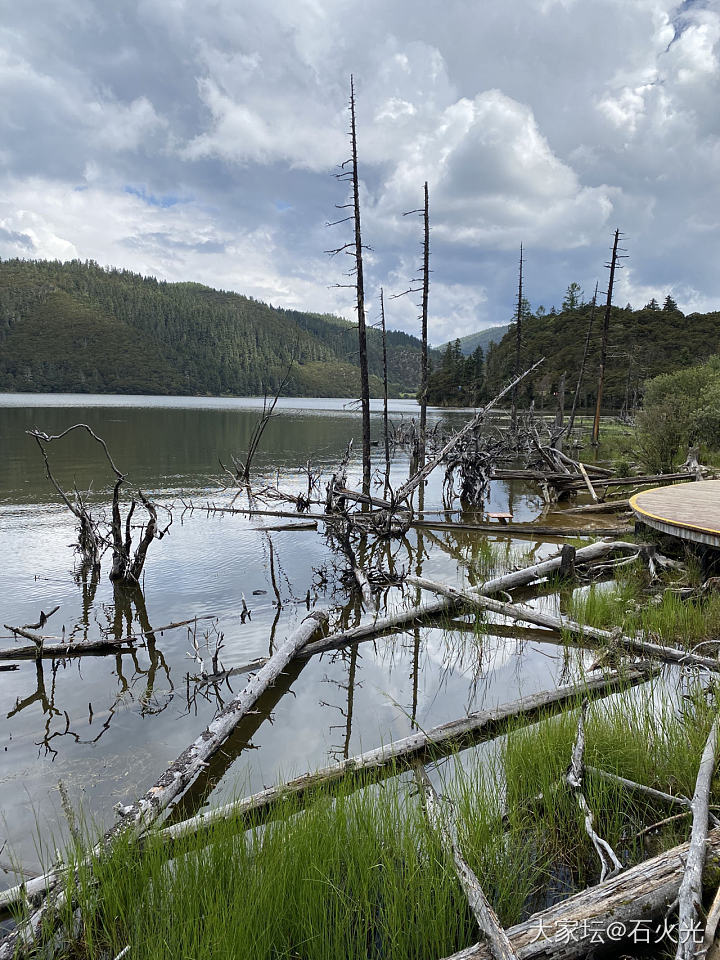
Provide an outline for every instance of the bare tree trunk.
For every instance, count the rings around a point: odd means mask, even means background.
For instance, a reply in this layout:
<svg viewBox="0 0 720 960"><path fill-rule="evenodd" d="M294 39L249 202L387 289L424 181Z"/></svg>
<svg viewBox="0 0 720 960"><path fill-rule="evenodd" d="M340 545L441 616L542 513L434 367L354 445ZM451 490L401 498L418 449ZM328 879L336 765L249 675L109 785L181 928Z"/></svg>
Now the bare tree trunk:
<svg viewBox="0 0 720 960"><path fill-rule="evenodd" d="M354 80L351 75L351 89L350 106L351 114L352 180L354 219L357 305L361 391L362 427L362 466L363 472L362 491L366 496L370 496L371 468L370 437L370 405L368 360L367 351L362 248L359 191L357 149Z"/></svg>
<svg viewBox="0 0 720 960"><path fill-rule="evenodd" d="M384 302L384 291L381 287L380 297L381 307L381 318L383 361L383 384L384 388L383 399L384 452L385 454L385 466L384 497L387 498L390 493L390 458L389 435L388 410L388 384L385 317Z"/></svg>
<svg viewBox="0 0 720 960"><path fill-rule="evenodd" d="M517 429L517 379L520 373L521 346L522 342L523 280L523 247L521 243L520 250L518 294L517 305L516 328L515 354L514 377L516 381L513 386L511 404L511 428L514 434Z"/></svg>
<svg viewBox="0 0 720 960"><path fill-rule="evenodd" d="M415 766L415 775L421 794L427 818L431 826L439 835L443 849L448 857L452 859L455 872L480 931L486 940L491 954L494 960L518 960L496 913L487 898L477 877L462 854L459 846L456 824L444 814L440 800L422 763Z"/></svg>
<svg viewBox="0 0 720 960"><path fill-rule="evenodd" d="M678 945L675 960L694 960L699 950L694 934L703 928L698 920L698 912L702 909L702 877L706 852L709 815L709 795L715 765L718 737L718 717L713 723L703 751L697 776L696 785L691 804L693 819L691 836L685 870L678 894L679 905L678 920Z"/></svg>
<svg viewBox="0 0 720 960"><path fill-rule="evenodd" d="M601 344L599 374L595 415L592 438L593 445L597 445L599 441L600 419L604 383L609 327L614 279L618 256L618 247L620 232L616 228L610 265L610 273L604 317Z"/></svg>
<svg viewBox="0 0 720 960"><path fill-rule="evenodd" d="M583 355L579 372L570 415L568 427L568 438L573 428L579 396L583 380L589 349L592 328L595 315L597 300L598 283L596 282L595 290L592 302L592 307L589 319L585 341Z"/></svg>
<svg viewBox="0 0 720 960"><path fill-rule="evenodd" d="M420 432L418 450L418 469L421 470L425 466L426 446L427 402L428 382L428 358L427 354L428 336L429 258L429 204L428 185L427 180L424 184L424 230L423 253L422 300L421 325L421 372L420 395Z"/></svg>

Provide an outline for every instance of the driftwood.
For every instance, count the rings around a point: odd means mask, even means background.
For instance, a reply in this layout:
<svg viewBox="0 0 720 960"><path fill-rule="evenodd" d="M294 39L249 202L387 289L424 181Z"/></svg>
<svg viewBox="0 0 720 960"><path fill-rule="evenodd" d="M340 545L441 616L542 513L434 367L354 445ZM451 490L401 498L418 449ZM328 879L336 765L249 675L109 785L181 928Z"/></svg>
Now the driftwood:
<svg viewBox="0 0 720 960"><path fill-rule="evenodd" d="M124 638L118 641L106 639L79 642L35 643L31 646L22 646L0 649L0 661L4 661L71 658L87 655L94 656L112 654L127 654L134 650L132 638Z"/></svg>
<svg viewBox="0 0 720 960"><path fill-rule="evenodd" d="M423 799L424 808L430 825L438 834L445 853L453 862L455 872L477 924L487 943L494 960L518 960L513 950L498 917L486 896L477 877L463 856L459 845L456 824L444 814L440 800L423 765L417 764L415 768L415 774Z"/></svg>
<svg viewBox="0 0 720 960"><path fill-rule="evenodd" d="M695 789L691 804L693 820L685 870L678 894L678 943L675 960L694 960L698 951L698 943L695 938L697 933L702 931L702 925L697 918L702 907L702 878L707 842L710 788L716 759L718 736L718 717L713 723L703 751L698 771Z"/></svg>
<svg viewBox="0 0 720 960"><path fill-rule="evenodd" d="M576 702L581 695L593 698L607 696L627 686L648 680L654 674L647 664L637 664L623 672L613 671L572 684L564 684L552 690L534 694L489 710L483 710L424 731L418 731L406 737L262 791L245 799L200 814L190 819L164 828L160 833L166 840L174 840L210 826L216 822L252 813L257 815L267 810L285 797L300 796L320 786L328 785L354 774L367 775L389 770L391 774L419 760L436 759L455 750L462 749L503 733L509 726L520 721L530 723L557 712Z"/></svg>
<svg viewBox="0 0 720 960"><path fill-rule="evenodd" d="M238 723L249 711L266 688L271 685L296 654L327 619L327 612L313 612L306 617L299 626L249 682L244 689L219 712L200 736L171 763L153 787L141 798L133 804L122 809L120 822L107 835L108 840L130 828L137 834L146 828L160 816L167 807L180 796L201 773L209 758L220 749Z"/></svg>
<svg viewBox="0 0 720 960"><path fill-rule="evenodd" d="M623 777L593 766L585 765L585 772L621 787L630 792L639 793L653 800L662 802L674 806L681 806L690 811L692 802L684 796L673 795ZM714 826L720 826L720 821L711 814L709 814Z"/></svg>
<svg viewBox="0 0 720 960"><path fill-rule="evenodd" d="M599 499L591 482L588 474L586 469L582 463L578 462L578 467L581 474L591 496L594 502L597 503Z"/></svg>
<svg viewBox="0 0 720 960"><path fill-rule="evenodd" d="M576 737L572 753L571 764L564 778L566 783L574 792L581 811L584 817L585 829L595 849L601 864L600 883L622 870L622 865L614 851L608 842L598 835L594 828L594 818L582 788L584 766L585 722L589 700L585 698L581 707Z"/></svg>
<svg viewBox="0 0 720 960"><path fill-rule="evenodd" d="M94 852L99 852L121 834L126 833L138 837L200 776L208 761L222 746L240 721L251 710L258 698L273 682L312 635L328 619L325 612L310 613L238 695L219 712L200 736L173 761L146 794L133 804L119 809L120 821L110 829ZM64 895L61 891L56 898L52 892L59 880L57 868L33 882L36 894L49 893L43 904L20 926L0 943L0 960L16 960L32 947L37 934L49 914L62 904Z"/></svg>
<svg viewBox="0 0 720 960"><path fill-rule="evenodd" d="M667 934L664 944L659 938L663 931L662 919L671 904L676 901L690 844L684 843L536 914L506 931L513 949L524 960L580 960L603 946L617 949L619 940L635 935L637 943L658 943L668 946ZM720 828L708 834L706 868L717 869L720 864ZM491 955L486 945L479 943L454 954L444 960L490 960Z"/></svg>
<svg viewBox="0 0 720 960"><path fill-rule="evenodd" d="M618 500L582 505L569 508L561 511L558 515L571 514L604 513L615 512L624 512L630 510L629 499L620 499Z"/></svg>
<svg viewBox="0 0 720 960"><path fill-rule="evenodd" d="M542 536L563 538L568 537L585 537L589 536L608 537L622 536L633 532L633 528L628 526L620 527L570 527L490 522L486 523L470 523L443 521L422 520L412 522L413 528L486 532L499 536L523 536L538 537Z"/></svg>
<svg viewBox="0 0 720 960"><path fill-rule="evenodd" d="M371 775L389 771L390 775L420 759L436 759L455 750L462 749L502 733L511 725L519 721L530 723L560 711L585 696L593 699L609 695L629 685L645 682L654 674L648 664L637 664L624 671L607 671L599 676L528 696L493 709L480 711L425 731L418 731L406 737L262 791L246 798L211 810L163 828L159 835L168 843L210 827L220 821L252 814L259 816L287 797L300 797L318 787L328 785L355 774ZM18 902L40 896L57 883L57 871L53 870L42 877L34 878L0 893L0 911Z"/></svg>
<svg viewBox="0 0 720 960"><path fill-rule="evenodd" d="M474 588L472 592L459 590L449 585L438 583L425 578L407 575L406 582L477 608L486 609L512 619L535 624L555 631L569 633L583 640L591 640L593 645L601 644L621 649L634 654L641 654L661 661L705 668L716 672L720 671L720 662L716 659L699 655L695 653L621 634L617 631L611 631L580 624L568 618L556 616L527 606L497 601L479 594Z"/></svg>
<svg viewBox="0 0 720 960"><path fill-rule="evenodd" d="M544 356L523 373L518 376L473 417L465 425L462 429L452 436L444 446L412 477L396 491L394 499L397 506L408 500L416 488L427 478L459 441L477 428L489 410L496 406L500 399L513 390L520 382L537 368L545 360Z"/></svg>

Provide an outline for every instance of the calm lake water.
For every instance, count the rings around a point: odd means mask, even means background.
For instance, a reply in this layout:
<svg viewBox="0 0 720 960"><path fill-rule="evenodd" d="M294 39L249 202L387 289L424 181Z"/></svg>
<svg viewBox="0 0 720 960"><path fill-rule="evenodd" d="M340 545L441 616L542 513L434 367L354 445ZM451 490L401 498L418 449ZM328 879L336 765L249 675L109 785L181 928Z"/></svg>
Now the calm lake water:
<svg viewBox="0 0 720 960"><path fill-rule="evenodd" d="M333 609L333 623L355 624L361 612L335 577L338 559L326 543L321 530L267 530L284 521L186 509L187 503L228 505L237 491L222 489L219 462L244 453L263 401L256 399L0 395L0 624L20 625L37 623L41 610L61 607L44 628L44 634L84 639L123 635L197 617L195 637L208 664L218 634L224 637L220 660L227 669L267 654L272 639L281 642L305 613L308 590L314 606ZM188 626L156 633L156 643L129 655L21 663L17 670L0 672L0 851L0 867L15 858L31 873L52 856L52 842L66 832L57 784L63 782L72 803L100 827L114 822L113 805L133 801L207 724L220 705L241 689L248 677L236 676L217 691L198 692L190 677L197 675ZM572 666L555 646L488 634L478 643L466 617L456 629L422 628L296 665L262 701L260 713L240 728L210 772L217 784L209 797L193 794L186 806L221 802L406 734L415 720L422 729L551 685ZM128 483L174 511L170 533L150 548L144 576L145 609L116 606L106 555L95 594L75 576L76 523L46 478L39 449L25 431L34 426L52 435L83 421L104 437ZM255 488L275 484L297 493L306 487L301 468L308 460L328 476L338 463L351 437L359 450L360 414L343 400L284 399L265 434L254 467ZM495 537L495 559L488 561L488 539L481 534L424 532L391 543L395 566L457 584L468 581L468 564L502 569L549 555L558 547ZM64 488L86 491L97 510L109 504L113 482L100 451L87 435L77 432L50 446L53 471ZM519 521L535 519L543 508L537 491L495 481L487 510L511 510ZM430 411L429 423L463 424L467 411ZM393 422L418 415L414 401L392 401ZM425 508L440 506L441 476L433 476L426 491ZM386 606L418 601L416 591L389 590ZM393 483L406 479L409 467L406 453L393 460ZM380 407L374 403L373 434L381 436ZM12 874L0 871L0 888L15 882ZM3 628L2 648L18 642ZM357 456L351 462L351 483L359 476ZM252 618L241 618L243 594Z"/></svg>

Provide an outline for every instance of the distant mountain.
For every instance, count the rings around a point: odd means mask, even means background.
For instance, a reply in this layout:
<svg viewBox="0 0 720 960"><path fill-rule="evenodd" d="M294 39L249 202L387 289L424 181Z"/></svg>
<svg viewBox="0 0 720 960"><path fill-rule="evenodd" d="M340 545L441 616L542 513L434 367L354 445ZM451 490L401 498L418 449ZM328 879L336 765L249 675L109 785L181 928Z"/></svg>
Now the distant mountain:
<svg viewBox="0 0 720 960"><path fill-rule="evenodd" d="M0 391L131 393L209 395L255 395L276 390L294 356L295 361L285 393L308 396L359 396L359 379L357 331L351 323L334 316L279 309L247 297L193 283L167 283L124 270L104 269L94 262L0 260ZM387 332L388 376L391 395L415 394L419 382L421 341L399 331ZM380 331L368 329L368 350L372 395L382 395L382 345Z"/></svg>
<svg viewBox="0 0 720 960"><path fill-rule="evenodd" d="M511 324L507 324L490 327L476 333L468 335L459 339L461 353L465 356L469 356L480 346L486 354L491 343L499 343L510 329ZM447 348L447 342L438 347L438 350L443 351Z"/></svg>

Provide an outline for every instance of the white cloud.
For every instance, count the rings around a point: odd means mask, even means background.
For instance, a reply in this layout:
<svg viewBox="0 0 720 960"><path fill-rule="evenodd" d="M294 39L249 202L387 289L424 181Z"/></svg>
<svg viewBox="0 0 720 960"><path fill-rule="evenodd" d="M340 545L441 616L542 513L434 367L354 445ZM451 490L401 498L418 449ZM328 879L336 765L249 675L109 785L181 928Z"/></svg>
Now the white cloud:
<svg viewBox="0 0 720 960"><path fill-rule="evenodd" d="M352 4L347 0L246 0L143 0L110 8L94 0L38 0L37 9L10 7L0 29L0 140L7 179L0 185L0 254L51 256L80 256L176 278L218 284L289 306L351 310L351 292L331 288L342 271L321 252L343 241L341 226L331 236L320 228L343 194L330 175L348 154L347 79L355 73L365 239L374 249L367 262L368 289L403 289L415 271L419 226L401 213L420 205L423 181L430 183L433 254L432 318L439 340L506 317L514 281L516 249L524 241L528 259L528 294L533 302L558 303L572 278L592 290L615 225L627 233L631 270L625 282L631 302L672 290L681 305L712 304L720 295L715 262L720 233L717 174L720 163L720 4L672 0L519 0L515 3L446 0L441 10L428 0ZM392 312L406 329L416 329L416 309L397 300Z"/></svg>

